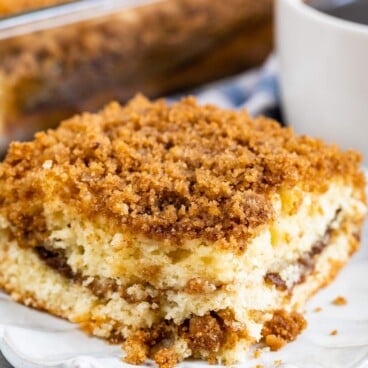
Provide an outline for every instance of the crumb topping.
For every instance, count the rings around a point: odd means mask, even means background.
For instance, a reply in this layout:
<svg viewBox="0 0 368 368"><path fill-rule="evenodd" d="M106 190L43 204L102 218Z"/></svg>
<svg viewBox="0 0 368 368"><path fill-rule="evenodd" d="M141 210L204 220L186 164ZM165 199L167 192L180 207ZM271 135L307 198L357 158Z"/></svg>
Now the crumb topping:
<svg viewBox="0 0 368 368"><path fill-rule="evenodd" d="M248 339L248 336L244 330L232 327L233 319L233 314L228 310L222 310L217 312L211 312L203 316L193 316L189 319L185 320L180 326L174 324L173 321L166 321L153 326L151 329L137 331L130 336L123 344L123 349L126 353L124 361L131 364L142 364L148 357L153 358L160 368L170 368L183 359L175 350L175 336L187 344L192 357L197 358L204 358L211 364L216 364L217 361L216 356L221 351L234 348L240 339Z"/></svg>
<svg viewBox="0 0 368 368"><path fill-rule="evenodd" d="M184 288L184 292L191 294L211 293L217 289L217 286L209 281L199 277L197 277L189 280Z"/></svg>
<svg viewBox="0 0 368 368"><path fill-rule="evenodd" d="M301 331L305 329L307 325L306 321L302 315L296 312L291 312L289 313L283 310L275 311L271 320L265 323L262 332L263 340L266 345L270 347L272 351L278 350L291 341L294 341Z"/></svg>
<svg viewBox="0 0 368 368"><path fill-rule="evenodd" d="M188 239L202 239L206 241L219 242L229 248L239 250L238 240L253 236L259 228L274 219L270 195L281 188L288 188L298 184L309 190L326 190L330 179L337 176L361 186L365 179L359 169L360 155L352 151L343 152L335 146L304 136L296 136L290 128L282 128L275 122L263 117L253 120L247 113L219 109L213 106L198 106L194 98L186 98L170 107L162 100L152 103L139 95L125 107L113 102L98 114L85 114L74 117L62 123L59 128L36 134L34 142L13 143L5 160L0 166L0 205L22 241L37 242L46 230L43 214L43 202L59 197L67 206L71 206L90 219L104 217L109 219L107 226L117 226L121 229L153 238L170 240L178 244Z"/></svg>
<svg viewBox="0 0 368 368"><path fill-rule="evenodd" d="M125 353L124 361L129 364L138 365L142 364L146 361L149 351L149 347L146 343L146 333L142 331L138 331L133 335L123 344L123 348Z"/></svg>
<svg viewBox="0 0 368 368"><path fill-rule="evenodd" d="M214 316L206 315L202 317L196 316L190 319L189 326L188 334L189 346L192 351L194 356L201 355L201 351L209 351L213 353L218 352L221 346L224 339L224 333L218 320Z"/></svg>
<svg viewBox="0 0 368 368"><path fill-rule="evenodd" d="M332 336L334 336L338 334L338 331L335 329L331 331L330 334Z"/></svg>

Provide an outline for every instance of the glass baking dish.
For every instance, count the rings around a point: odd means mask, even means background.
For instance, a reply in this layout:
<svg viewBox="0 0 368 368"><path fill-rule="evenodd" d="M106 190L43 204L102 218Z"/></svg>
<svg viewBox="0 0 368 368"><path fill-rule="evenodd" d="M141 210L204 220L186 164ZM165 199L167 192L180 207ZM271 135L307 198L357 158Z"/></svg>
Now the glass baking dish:
<svg viewBox="0 0 368 368"><path fill-rule="evenodd" d="M138 92L143 93L150 97L157 97L180 91L216 79L227 76L257 65L263 61L272 48L272 0L156 0L116 0L112 1L96 0L83 0L0 18L0 149L2 153L11 139L28 139L35 131L53 126L61 120L77 112L97 110L111 100L125 101Z"/></svg>

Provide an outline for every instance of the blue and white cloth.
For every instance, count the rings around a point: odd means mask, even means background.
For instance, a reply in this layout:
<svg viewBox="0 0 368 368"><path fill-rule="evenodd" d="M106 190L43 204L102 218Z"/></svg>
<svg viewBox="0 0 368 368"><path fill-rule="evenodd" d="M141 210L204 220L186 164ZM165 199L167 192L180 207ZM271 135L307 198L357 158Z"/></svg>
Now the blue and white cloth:
<svg viewBox="0 0 368 368"><path fill-rule="evenodd" d="M247 109L251 116L256 116L271 111L279 106L279 89L277 77L277 68L275 56L270 56L266 62L260 68L251 70L234 77L224 79L201 87L189 93L195 95L200 104L213 104L223 108L240 109ZM181 96L175 96L175 99Z"/></svg>

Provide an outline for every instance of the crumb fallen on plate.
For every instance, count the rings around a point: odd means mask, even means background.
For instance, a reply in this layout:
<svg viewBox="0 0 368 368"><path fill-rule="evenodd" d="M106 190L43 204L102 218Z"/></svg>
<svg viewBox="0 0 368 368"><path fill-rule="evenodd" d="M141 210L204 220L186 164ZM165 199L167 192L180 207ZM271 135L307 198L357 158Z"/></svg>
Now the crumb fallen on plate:
<svg viewBox="0 0 368 368"><path fill-rule="evenodd" d="M316 313L323 311L322 310L322 308L321 307L317 307L312 311Z"/></svg>
<svg viewBox="0 0 368 368"><path fill-rule="evenodd" d="M347 304L347 300L343 296L339 296L335 298L331 303L334 305L338 306L342 306Z"/></svg>
<svg viewBox="0 0 368 368"><path fill-rule="evenodd" d="M282 348L287 342L294 341L296 337L300 334L300 332L306 328L307 323L303 316L298 313L294 312L288 314L284 311L280 311L275 313L270 321L266 322L263 328L262 333L264 337L264 342L272 351L276 351Z"/></svg>
<svg viewBox="0 0 368 368"><path fill-rule="evenodd" d="M262 351L260 349L256 349L253 354L253 356L256 360L258 358L262 355Z"/></svg>
<svg viewBox="0 0 368 368"><path fill-rule="evenodd" d="M274 364L276 367L281 365L282 364L282 360L276 360L275 359Z"/></svg>
<svg viewBox="0 0 368 368"><path fill-rule="evenodd" d="M264 368L264 366L262 365L256 365L255 368Z"/></svg>
<svg viewBox="0 0 368 368"><path fill-rule="evenodd" d="M338 334L338 331L336 329L330 332L331 337L332 336L334 336Z"/></svg>

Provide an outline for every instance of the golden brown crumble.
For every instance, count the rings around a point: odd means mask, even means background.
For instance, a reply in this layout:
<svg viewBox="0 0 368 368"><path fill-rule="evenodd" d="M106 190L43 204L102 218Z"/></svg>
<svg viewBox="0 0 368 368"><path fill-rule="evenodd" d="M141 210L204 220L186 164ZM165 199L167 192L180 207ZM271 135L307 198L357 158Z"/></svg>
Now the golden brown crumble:
<svg viewBox="0 0 368 368"><path fill-rule="evenodd" d="M123 350L127 353L124 359L127 363L136 364L140 364L148 358L153 358L160 368L170 368L182 359L175 351L172 345L175 341L172 337L176 336L186 341L191 352L191 356L195 358L205 358L209 363L214 364L217 362L216 357L216 353L223 350L232 349L240 339L247 339L248 337L244 330L237 330L232 327L233 316L231 312L226 310L216 312L212 312L203 316L195 316L185 321L179 326L174 324L173 321L166 321L155 325L150 329L138 331L130 336L123 344Z"/></svg>
<svg viewBox="0 0 368 368"><path fill-rule="evenodd" d="M188 337L189 341L189 346L192 351L194 356L201 353L203 350L208 351L214 352L218 352L222 343L224 336L224 332L222 329L220 324L216 318L209 315L201 317L194 317L190 320L189 325Z"/></svg>
<svg viewBox="0 0 368 368"><path fill-rule="evenodd" d="M313 311L316 313L318 313L322 311L322 308L320 307L316 307L316 309L315 307Z"/></svg>
<svg viewBox="0 0 368 368"><path fill-rule="evenodd" d="M36 134L34 142L13 143L4 162L0 166L0 205L6 216L16 230L14 234L23 244L35 245L45 237L46 227L43 215L43 201L58 198L90 219L105 217L110 220L106 226L117 226L122 230L143 234L152 238L173 241L176 245L188 239L200 238L239 251L243 250L244 239L254 235L262 225L269 223L273 217L270 195L281 188L289 188L298 184L306 190L324 191L333 177L339 176L363 189L364 177L359 169L360 155L352 151L342 152L339 148L305 136L296 136L290 128L282 128L275 122L263 117L253 120L247 113L219 109L213 106L198 106L194 98L186 98L170 107L162 100L152 103L139 95L125 107L113 102L98 114L85 114L74 117L62 123L59 128Z"/></svg>
<svg viewBox="0 0 368 368"><path fill-rule="evenodd" d="M332 336L334 336L338 334L338 331L335 329L331 331L330 334Z"/></svg>
<svg viewBox="0 0 368 368"><path fill-rule="evenodd" d="M189 294L193 294L208 293L212 292L217 289L217 286L213 283L208 280L198 277L189 280L186 284L183 290L185 292Z"/></svg>
<svg viewBox="0 0 368 368"><path fill-rule="evenodd" d="M270 321L266 322L263 328L262 333L264 343L268 346L274 351L278 350L284 346L287 343L296 339L297 336L305 329L307 325L306 321L302 315L296 312L291 312L289 313L283 310L279 310L274 312L272 319Z"/></svg>
<svg viewBox="0 0 368 368"><path fill-rule="evenodd" d="M347 300L343 296L339 296L335 298L331 303L334 305L339 306L343 306L347 304Z"/></svg>
<svg viewBox="0 0 368 368"><path fill-rule="evenodd" d="M287 343L288 342L281 337L280 337L274 334L270 334L272 335L267 335L264 339L265 344L273 351L275 351L279 350L284 347Z"/></svg>
<svg viewBox="0 0 368 368"><path fill-rule="evenodd" d="M164 348L160 350L155 354L154 359L157 365L161 368L171 368L175 366L178 363L179 359L176 352L172 349Z"/></svg>
<svg viewBox="0 0 368 368"><path fill-rule="evenodd" d="M149 347L146 342L147 337L145 332L141 331L138 331L124 342L123 346L122 346L125 353L124 361L127 363L137 365L143 364L147 358L149 351Z"/></svg>

